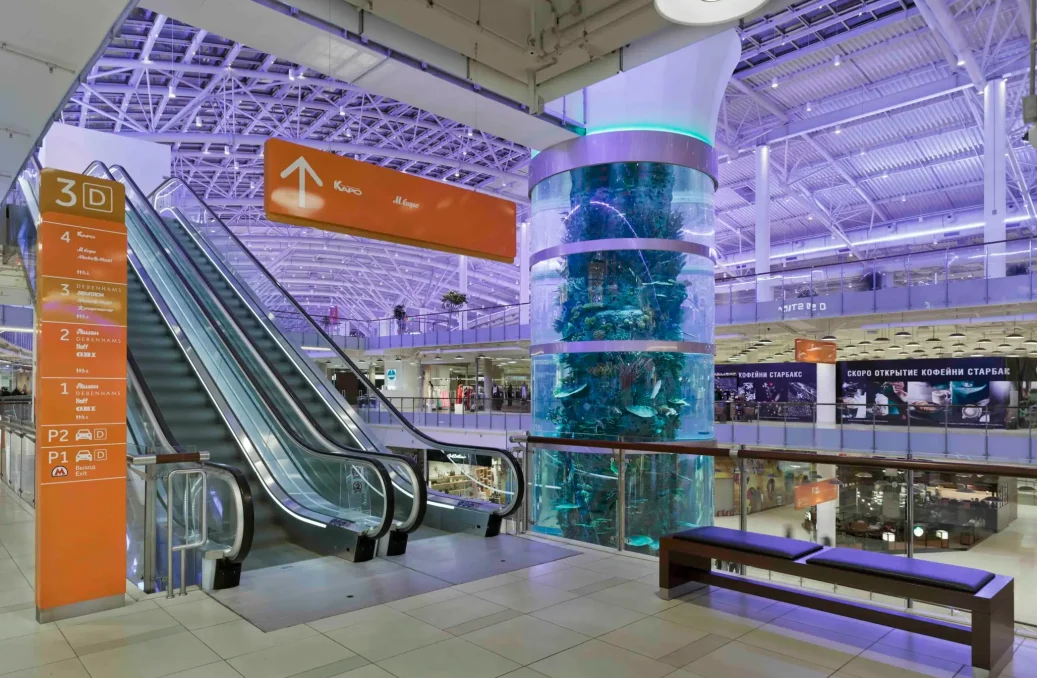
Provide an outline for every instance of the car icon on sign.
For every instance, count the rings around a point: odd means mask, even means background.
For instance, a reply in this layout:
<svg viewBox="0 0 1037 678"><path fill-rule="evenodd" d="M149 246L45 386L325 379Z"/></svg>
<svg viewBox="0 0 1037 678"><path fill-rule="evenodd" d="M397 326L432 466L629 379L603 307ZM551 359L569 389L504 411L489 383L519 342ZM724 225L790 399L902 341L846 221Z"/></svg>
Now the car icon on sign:
<svg viewBox="0 0 1037 678"><path fill-rule="evenodd" d="M91 431L87 429L82 429L76 432L75 441L84 440L92 440L93 438Z"/></svg>
<svg viewBox="0 0 1037 678"><path fill-rule="evenodd" d="M76 453L75 460L77 462L83 462L81 461L91 462L93 461L93 457L91 452L87 450L83 450Z"/></svg>

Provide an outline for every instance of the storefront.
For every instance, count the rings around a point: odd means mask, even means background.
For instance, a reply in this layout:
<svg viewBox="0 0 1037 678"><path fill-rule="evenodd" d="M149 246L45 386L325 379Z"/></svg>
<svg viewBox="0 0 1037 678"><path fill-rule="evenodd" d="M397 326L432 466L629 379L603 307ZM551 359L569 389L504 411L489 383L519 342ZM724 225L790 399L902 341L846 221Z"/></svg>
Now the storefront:
<svg viewBox="0 0 1037 678"><path fill-rule="evenodd" d="M426 454L429 484L431 490L466 498L500 504L507 503L507 498L497 489L503 487L507 476L501 465L501 459L486 455L473 455L429 450Z"/></svg>

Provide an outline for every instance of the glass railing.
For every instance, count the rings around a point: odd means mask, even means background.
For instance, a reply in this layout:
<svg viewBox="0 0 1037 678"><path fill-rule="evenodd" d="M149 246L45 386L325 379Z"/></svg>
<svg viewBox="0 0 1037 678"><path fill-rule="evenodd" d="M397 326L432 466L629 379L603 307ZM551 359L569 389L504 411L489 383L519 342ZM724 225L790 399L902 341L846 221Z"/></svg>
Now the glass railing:
<svg viewBox="0 0 1037 678"><path fill-rule="evenodd" d="M725 324L753 321L757 314L746 315L721 309L736 305L755 306L759 302L776 304L778 316L803 317L840 315L841 306L818 306L817 298L850 294L856 302L867 302L861 295L876 297L887 290L904 289L903 309L961 305L980 305L989 301L1025 301L1037 295L1037 286L1031 280L1037 245L1033 239L1022 238L992 243L948 248L812 266L805 266L759 274L752 273L740 276L718 275L715 280L715 307L720 311L717 320ZM499 328L521 324L526 304L458 309L369 320L326 315L315 317L330 336L389 338L391 345L408 346L406 336L445 333L466 329ZM987 282L977 296L956 297L946 284L962 280L999 280L993 290ZM303 326L292 323L291 312L284 319L286 327L296 331L307 331ZM883 301L853 307L869 311L882 310ZM448 333L439 339L440 343L455 341ZM502 335L489 338L493 341L512 339ZM275 315L280 316L283 311L274 309Z"/></svg>
<svg viewBox="0 0 1037 678"><path fill-rule="evenodd" d="M981 569L1016 578L1015 621L1037 625L1037 606L1030 593L1037 584L1037 571L1032 566L1033 542L1037 540L1037 468L1026 466L827 454L804 451L751 449L745 446L699 446L668 443L614 443L529 437L525 440L530 499L523 517L529 532L657 557L661 535L708 524L740 530ZM968 619L966 612L746 567L745 575L877 603L923 615Z"/></svg>
<svg viewBox="0 0 1037 678"><path fill-rule="evenodd" d="M947 282L989 279L1010 279L1004 283L1024 296L1022 300L1031 298L1034 291L1030 279L1037 247L1032 239L1016 239L1007 241L885 256L876 258L804 267L733 277L722 275L715 279L715 306L754 305L758 302L779 302L786 313L814 315L832 315L836 309L809 308L812 299L851 293L859 295L876 295L887 290L917 288L918 304L955 305L955 300L947 297ZM982 300L961 298L960 302L982 304ZM920 288L929 288L937 294L931 298ZM914 301L909 293L906 302Z"/></svg>
<svg viewBox="0 0 1037 678"><path fill-rule="evenodd" d="M321 350L337 357L356 375L358 380L379 403L379 409L405 428L421 445L470 461L473 466L479 457L494 457L500 459L501 473L500 489L491 494L501 502L488 501L478 506L469 501L459 504L449 494L438 497L437 502L448 501L450 505L487 511L503 516L512 514L521 502L523 485L519 465L507 451L467 445L448 444L430 437L417 428L382 395L320 324L298 304L223 222L218 219L187 185L177 180L170 180L155 192L152 201L161 215L176 218L183 227L197 236L196 240L245 303L303 374L337 419L354 433L359 442L367 441L365 448L372 450L385 450L379 438L364 431L364 419L338 392L334 386L306 355L302 346L288 338L288 333L299 332L306 334L307 350Z"/></svg>
<svg viewBox="0 0 1037 678"><path fill-rule="evenodd" d="M218 338L219 334L192 296L190 286L171 261L165 248L153 238L147 223L131 200L127 200L127 215L131 265L169 323L186 356L210 393L216 392L224 402L220 409L254 471L276 502L297 519L317 526L346 525L357 532L378 538L392 526L392 493L385 494L390 482L383 466L370 460L338 457L308 449L294 440L263 400L237 362ZM96 162L86 173L112 180L112 174Z"/></svg>

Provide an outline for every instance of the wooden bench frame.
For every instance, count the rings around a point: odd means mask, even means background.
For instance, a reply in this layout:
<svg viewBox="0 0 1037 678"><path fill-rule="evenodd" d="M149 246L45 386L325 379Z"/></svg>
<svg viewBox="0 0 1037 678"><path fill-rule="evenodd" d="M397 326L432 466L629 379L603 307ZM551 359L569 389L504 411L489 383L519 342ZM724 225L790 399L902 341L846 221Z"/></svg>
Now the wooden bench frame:
<svg viewBox="0 0 1037 678"><path fill-rule="evenodd" d="M997 676L1011 658L1014 646L1014 579L998 574L978 592L972 593L891 579L879 574L863 574L820 565L812 565L806 560L828 549L822 549L797 560L792 560L671 537L660 539L660 585L665 599L673 599L709 585L903 630L970 646L972 653L973 677ZM932 619L809 591L799 588L724 573L711 569L714 559L846 587L967 610L972 613L972 626Z"/></svg>

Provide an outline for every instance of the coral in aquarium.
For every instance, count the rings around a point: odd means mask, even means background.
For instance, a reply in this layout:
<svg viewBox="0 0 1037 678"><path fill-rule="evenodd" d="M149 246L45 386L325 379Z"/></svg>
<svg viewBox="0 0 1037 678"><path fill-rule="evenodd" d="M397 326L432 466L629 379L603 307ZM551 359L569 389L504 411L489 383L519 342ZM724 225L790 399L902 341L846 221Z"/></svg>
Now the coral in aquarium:
<svg viewBox="0 0 1037 678"><path fill-rule="evenodd" d="M625 492L625 549L655 554L661 535L712 521L712 458L687 455L627 455L622 470L616 455L540 450L535 487L536 529L591 543L617 548L619 492ZM694 420L712 398L712 357L669 352L607 352L557 353L554 367L537 375L556 375L548 415L557 435L612 440L673 440L680 436L683 414ZM646 340L683 341L684 306L690 292L681 276L688 255L678 251L629 249L564 255L556 297L554 327L562 342ZM570 208L563 218L563 243L625 238L684 240L684 213L673 205L675 172L688 170L658 163L618 163L571 170ZM707 315L701 312L690 320L707 322ZM702 305L701 299L689 305L694 309ZM695 433L703 427L695 421Z"/></svg>
<svg viewBox="0 0 1037 678"><path fill-rule="evenodd" d="M555 328L563 342L623 340L682 340L683 304L689 293L679 277L687 256L683 253L659 250L614 250L565 255ZM674 439L680 427L682 410L689 405L683 396L686 356L678 353L648 353L606 352L602 353L564 353L558 357L562 380L550 415L561 435L647 440ZM571 209L564 219L564 243L617 238L683 239L683 216L673 208L674 166L655 163L616 163L572 170Z"/></svg>

